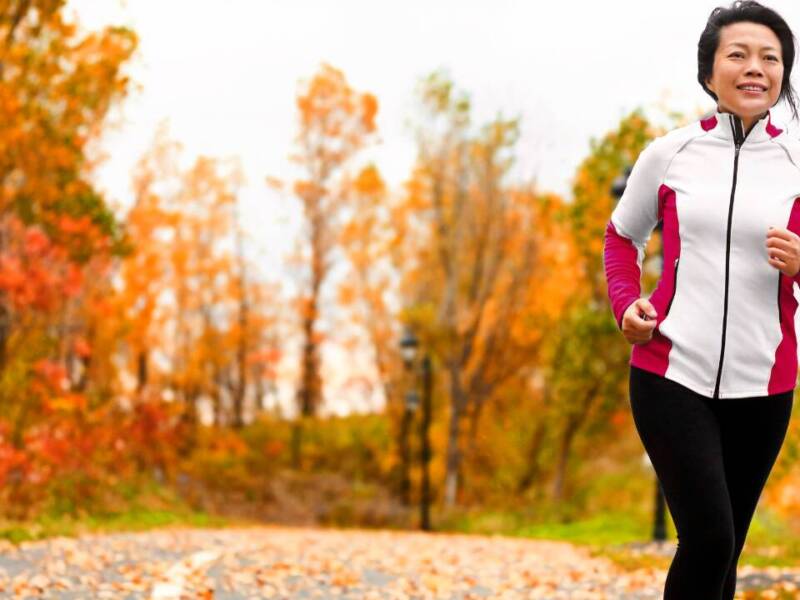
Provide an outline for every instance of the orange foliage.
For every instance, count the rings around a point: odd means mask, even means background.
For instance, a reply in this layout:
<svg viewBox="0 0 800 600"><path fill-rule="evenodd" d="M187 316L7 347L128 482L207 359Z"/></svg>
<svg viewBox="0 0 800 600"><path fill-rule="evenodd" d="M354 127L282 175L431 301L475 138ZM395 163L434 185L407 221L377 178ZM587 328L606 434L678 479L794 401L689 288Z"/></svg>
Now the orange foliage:
<svg viewBox="0 0 800 600"><path fill-rule="evenodd" d="M305 177L294 182L293 191L301 201L307 225L309 250L308 275L297 298L304 344L302 352L300 382L297 396L300 412L307 416L315 414L322 399L319 346L323 338L321 332L317 331L320 314L319 298L333 264L334 249L340 242L339 222L348 212L347 198L349 191L349 162L370 139L375 129L375 118L378 106L376 98L369 94L359 94L350 87L341 71L327 64L323 64L309 82L304 82L296 101L299 112L300 129L296 138L298 152L291 158L306 171Z"/></svg>
<svg viewBox="0 0 800 600"><path fill-rule="evenodd" d="M462 450L462 421L470 416L471 436L469 447L473 447L481 407L498 401L509 388L526 389L526 375L541 365L541 348L580 283L569 228L556 219L565 205L556 195L541 193L529 186L511 185L507 180L519 131L518 120L498 118L474 130L470 126L470 104L466 94L456 94L452 83L443 73L433 73L420 85L421 114L417 128L418 158L399 205L392 207L391 217L396 235L389 254L401 275L400 297L405 309L401 315L415 326L424 346L432 351L443 376L440 388L446 390L446 417L451 421L441 433L439 456L446 474L446 504L455 503Z"/></svg>

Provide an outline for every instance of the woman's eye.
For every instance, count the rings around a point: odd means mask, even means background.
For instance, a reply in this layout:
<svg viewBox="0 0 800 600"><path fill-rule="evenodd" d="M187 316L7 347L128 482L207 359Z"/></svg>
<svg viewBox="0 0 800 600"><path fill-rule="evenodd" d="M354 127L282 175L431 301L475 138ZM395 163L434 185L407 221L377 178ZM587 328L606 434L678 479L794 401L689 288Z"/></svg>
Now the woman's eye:
<svg viewBox="0 0 800 600"><path fill-rule="evenodd" d="M777 57L772 55L768 55L766 58L770 60L778 61L778 59Z"/></svg>
<svg viewBox="0 0 800 600"><path fill-rule="evenodd" d="M732 54L728 56L732 57L742 57L743 55L742 53L738 52Z"/></svg>

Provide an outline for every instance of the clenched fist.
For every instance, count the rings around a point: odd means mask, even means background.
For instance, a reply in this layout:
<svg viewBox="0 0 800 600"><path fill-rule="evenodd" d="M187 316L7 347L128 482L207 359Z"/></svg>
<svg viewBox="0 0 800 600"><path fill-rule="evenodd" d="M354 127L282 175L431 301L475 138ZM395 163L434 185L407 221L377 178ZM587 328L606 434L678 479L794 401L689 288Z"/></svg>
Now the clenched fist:
<svg viewBox="0 0 800 600"><path fill-rule="evenodd" d="M800 270L800 237L787 229L781 228L769 227L767 234L766 245L768 253L768 260L769 264L789 277L794 277Z"/></svg>
<svg viewBox="0 0 800 600"><path fill-rule="evenodd" d="M622 332L626 340L632 344L639 344L647 342L651 339L653 330L655 329L657 313L652 304L646 298L640 298L629 306L623 314L622 323Z"/></svg>

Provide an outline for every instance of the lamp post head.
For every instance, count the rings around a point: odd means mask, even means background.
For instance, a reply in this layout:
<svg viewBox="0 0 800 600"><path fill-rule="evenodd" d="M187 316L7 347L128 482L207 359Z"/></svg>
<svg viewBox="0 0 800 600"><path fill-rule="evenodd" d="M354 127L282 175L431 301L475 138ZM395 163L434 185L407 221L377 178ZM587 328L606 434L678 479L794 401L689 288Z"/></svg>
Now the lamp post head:
<svg viewBox="0 0 800 600"><path fill-rule="evenodd" d="M415 363L419 345L419 343L412 329L407 327L404 332L403 336L400 343L401 353L403 357L404 364L408 369Z"/></svg>
<svg viewBox="0 0 800 600"><path fill-rule="evenodd" d="M626 166L623 171L623 173L616 177L612 183L611 193L617 201L621 198L625 190L627 183L629 177L632 170L631 166Z"/></svg>
<svg viewBox="0 0 800 600"><path fill-rule="evenodd" d="M416 410L419 405L420 401L418 393L413 389L405 393L405 406L407 411L412 412Z"/></svg>

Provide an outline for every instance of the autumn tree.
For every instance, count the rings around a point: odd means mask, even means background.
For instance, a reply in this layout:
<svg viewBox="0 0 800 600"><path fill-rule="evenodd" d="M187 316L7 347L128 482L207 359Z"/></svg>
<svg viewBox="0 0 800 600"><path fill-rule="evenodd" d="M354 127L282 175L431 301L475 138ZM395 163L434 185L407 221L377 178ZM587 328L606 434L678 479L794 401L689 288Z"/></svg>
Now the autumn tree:
<svg viewBox="0 0 800 600"><path fill-rule="evenodd" d="M341 320L347 323L339 329L349 332L349 338L344 342L352 352L363 352L371 357L372 369L370 374L378 382L384 401L384 412L390 424L394 450L387 459L388 471L395 473L393 480L404 501L409 501L410 491L411 456L409 438L412 416L406 405L403 392L408 384L400 355L398 344L400 333L397 305L402 259L398 258L404 234L397 228L402 227L402 207L387 187L376 166L371 164L359 171L344 187L346 194L346 217L340 233L340 245L347 262L347 271L340 281L337 307Z"/></svg>
<svg viewBox="0 0 800 600"><path fill-rule="evenodd" d="M566 496L566 479L573 445L580 432L593 423L603 423L625 397L627 365L630 348L621 335L608 307L603 262L603 243L605 228L615 203L612 193L612 184L626 166L632 165L645 145L658 133L638 111L622 119L617 129L592 142L589 156L578 166L572 189L573 201L565 208L564 216L569 224L583 283L564 312L561 325L549 339L546 352L545 387L552 410L549 415L549 426L557 433L554 443L556 447L552 494L556 501ZM652 243L649 252L654 250Z"/></svg>
<svg viewBox="0 0 800 600"><path fill-rule="evenodd" d="M322 385L320 373L320 294L332 268L342 219L343 195L342 185L353 158L368 141L375 130L376 98L370 94L357 92L351 88L342 72L324 63L311 80L303 83L297 98L299 114L299 132L296 139L297 151L292 158L304 172L304 176L294 182L293 191L300 200L305 218L304 240L308 251L307 273L298 302L302 335L302 343L297 398L299 417L293 429L292 455L294 465L299 467L302 424L302 419L315 414L322 400Z"/></svg>
<svg viewBox="0 0 800 600"><path fill-rule="evenodd" d="M128 92L130 83L122 69L136 47L136 37L129 29L113 28L80 37L77 25L65 22L60 12L61 2L8 2L0 12L0 31L6 28L0 76L0 137L4 150L0 163L0 211L5 218L14 216L28 225L39 225L47 235L58 235L58 220L64 216L76 219L85 217L115 244L119 242L119 228L104 201L93 188L88 179L93 164L89 157L88 148L101 132L108 109ZM84 258L87 252L75 251Z"/></svg>
<svg viewBox="0 0 800 600"><path fill-rule="evenodd" d="M5 474L4 499L26 511L36 503L36 493L19 492L22 488L37 489L41 500L47 485L58 495L58 476L82 474L74 489L79 496L86 491L84 482L97 481L101 462L91 462L99 438L95 433L112 403L115 371L109 350L113 345L102 317L108 314L105 298L110 287L114 260L127 251L122 230L105 197L91 183L97 159L92 149L107 125L108 110L124 98L132 86L124 70L138 43L133 31L115 27L88 33L64 18L62 1L23 0L0 3L0 191L0 384L2 445L14 447L14 460L1 465Z"/></svg>
<svg viewBox="0 0 800 600"><path fill-rule="evenodd" d="M197 423L199 401L210 400L216 424L243 426L245 417L245 401L249 391L255 395L272 365L272 354L278 350L270 333L273 324L271 286L248 274L253 271L244 252L245 235L238 212L238 191L243 179L238 164L199 156L188 169L181 166L181 147L169 138L166 128L161 126L150 149L138 162L133 178L135 201L126 218L126 231L132 239L132 250L120 266L121 289L117 297L125 332L127 371L136 375L135 396L142 397L171 393L185 406L187 422Z"/></svg>
<svg viewBox="0 0 800 600"><path fill-rule="evenodd" d="M366 333L369 351L373 354L375 369L387 401L392 394L390 382L396 378L399 355L396 349L398 332L396 317L390 305L393 293L397 293L397 272L392 260L397 235L393 226L394 207L391 201L389 191L377 168L373 165L368 165L358 172L343 188L345 195L347 213L340 231L339 244L348 263L348 276L342 278L338 286L340 307L344 310L350 327Z"/></svg>
<svg viewBox="0 0 800 600"><path fill-rule="evenodd" d="M481 409L508 381L535 367L543 336L540 319L545 303L537 300L537 286L543 282L540 255L550 240L539 233L547 230L540 221L548 216L545 207L554 200L524 185L513 186L508 178L519 130L518 120L499 117L472 131L469 98L456 92L451 81L441 73L433 73L420 86L422 114L417 125L418 159L407 185L403 210L407 219L402 231L406 248L403 295L407 308L405 317L415 323L441 365L448 402L445 502L450 507L456 502L462 457L461 424L468 415L476 425ZM557 306L569 292L569 285L553 297Z"/></svg>
<svg viewBox="0 0 800 600"><path fill-rule="evenodd" d="M93 165L88 148L102 131L109 108L125 96L131 85L123 69L136 47L136 35L125 28L108 28L101 32L81 34L76 24L67 22L62 15L63 2L49 1L0 2L0 146L4 149L0 158L0 395L15 401L2 403L9 410L19 409L13 418L17 440L35 409L36 400L27 393L18 393L34 375L31 365L38 360L54 361L65 368L73 388L88 392L86 375L91 363L91 339L95 333L82 306L90 305L84 283L87 273L97 282L107 276L109 257L125 250L120 229L104 198L92 187L90 176Z"/></svg>
<svg viewBox="0 0 800 600"><path fill-rule="evenodd" d="M179 216L163 197L180 187L179 155L181 146L169 139L166 124L162 123L159 127L151 147L138 161L132 172L133 203L126 216L125 229L132 242L132 250L118 268L123 288L115 295L119 312L118 321L121 325L120 339L125 342L123 353L129 357L129 371L134 373L136 395L141 397L161 388L166 383L155 378L152 367L153 355L163 351L162 337L168 322L168 314L160 299L170 290L168 242L171 238Z"/></svg>

